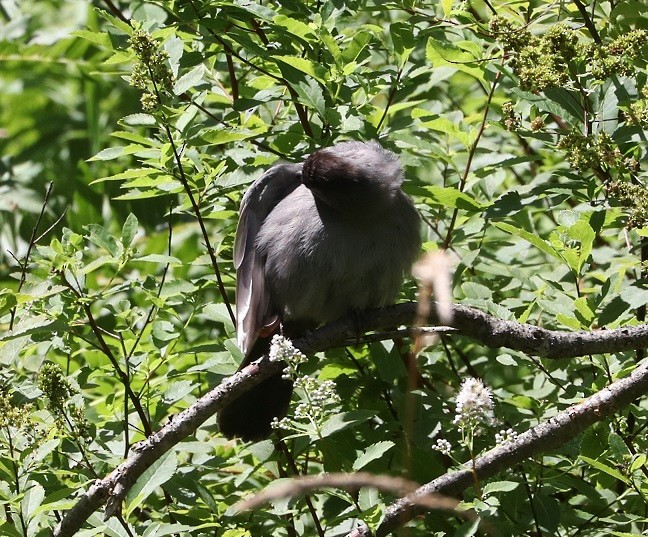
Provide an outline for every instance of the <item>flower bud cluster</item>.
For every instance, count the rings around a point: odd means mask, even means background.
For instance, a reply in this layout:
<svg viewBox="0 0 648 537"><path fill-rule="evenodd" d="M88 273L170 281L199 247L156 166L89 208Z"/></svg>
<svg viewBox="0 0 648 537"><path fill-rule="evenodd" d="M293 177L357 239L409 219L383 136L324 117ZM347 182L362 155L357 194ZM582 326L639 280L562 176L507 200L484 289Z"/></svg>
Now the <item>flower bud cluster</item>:
<svg viewBox="0 0 648 537"><path fill-rule="evenodd" d="M521 88L530 91L541 91L554 87L563 87L578 82L577 77L582 76L583 71L597 80L603 80L613 76L626 76L632 74L634 62L642 58L642 50L648 42L648 33L643 30L634 30L603 44L582 42L580 32L561 22L551 27L542 35L534 35L526 27L518 26L509 20L498 15L490 20L489 27L494 36L503 44L506 53L511 54L511 65L519 78Z"/></svg>
<svg viewBox="0 0 648 537"><path fill-rule="evenodd" d="M630 104L630 105L624 114L626 123L631 126L637 126L643 129L648 129L648 86L644 86L641 90L641 98Z"/></svg>
<svg viewBox="0 0 648 537"><path fill-rule="evenodd" d="M316 421L322 418L327 408L340 403L340 398L335 390L335 384L332 380L318 381L310 377L300 377L295 382L295 389L303 392L306 396L305 400L298 404L294 413L295 420L303 420Z"/></svg>
<svg viewBox="0 0 648 537"><path fill-rule="evenodd" d="M71 399L78 394L78 390L73 386L58 365L51 363L45 363L39 373L38 383L47 400L49 410L56 419L58 427L62 429L71 428L71 432L78 440L87 440L90 436L90 424L86 419L83 407L74 403Z"/></svg>
<svg viewBox="0 0 648 537"><path fill-rule="evenodd" d="M501 444L510 442L514 442L518 437L518 433L510 427L509 429L503 430L495 434L495 440L496 444Z"/></svg>
<svg viewBox="0 0 648 537"><path fill-rule="evenodd" d="M174 77L168 63L169 55L165 50L160 50L155 40L145 31L141 29L136 29L130 39L130 44L138 59L133 68L130 79L131 85L144 91L141 98L142 108L147 112L152 112L158 107L161 94L169 91L173 83Z"/></svg>
<svg viewBox="0 0 648 537"><path fill-rule="evenodd" d="M270 361L282 361L286 362L287 366L282 377L289 379L297 378L297 369L300 364L306 362L306 356L298 349L294 347L291 340L279 334L275 334L272 339L269 354Z"/></svg>
<svg viewBox="0 0 648 537"><path fill-rule="evenodd" d="M626 224L627 228L640 228L648 226L648 189L644 186L640 184L634 184L624 181L614 181L608 185L608 193L625 207L629 209L629 213L628 220Z"/></svg>
<svg viewBox="0 0 648 537"><path fill-rule="evenodd" d="M438 438L433 446L432 444L432 449L438 451L443 454L447 456L451 455L452 448L452 444L447 440L442 438Z"/></svg>
<svg viewBox="0 0 648 537"><path fill-rule="evenodd" d="M621 172L631 172L636 167L631 159L624 158L620 150L609 134L602 132L591 135L584 135L576 131L572 131L561 138L556 147L566 152L566 160L579 170L584 170L601 167L609 169L615 169Z"/></svg>

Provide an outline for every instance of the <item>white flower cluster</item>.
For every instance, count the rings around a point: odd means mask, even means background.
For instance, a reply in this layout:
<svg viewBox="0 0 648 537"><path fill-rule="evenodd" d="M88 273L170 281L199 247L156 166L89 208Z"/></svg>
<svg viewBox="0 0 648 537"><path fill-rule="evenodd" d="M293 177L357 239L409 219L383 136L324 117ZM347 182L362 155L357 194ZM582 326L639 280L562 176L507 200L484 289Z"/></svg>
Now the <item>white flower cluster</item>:
<svg viewBox="0 0 648 537"><path fill-rule="evenodd" d="M451 452L452 448L451 443L447 440L441 438L436 440L436 444L432 445L432 449L436 450L445 455L449 456Z"/></svg>
<svg viewBox="0 0 648 537"><path fill-rule="evenodd" d="M286 379L291 379L297 377L297 369L299 365L307 360L306 356L298 349L294 347L291 340L276 333L272 339L268 356L270 361L284 361L287 365L282 376Z"/></svg>
<svg viewBox="0 0 648 537"><path fill-rule="evenodd" d="M269 354L270 361L285 361L293 364L297 364L306 361L305 355L300 351L294 347L291 340L278 334L275 334L272 339Z"/></svg>
<svg viewBox="0 0 648 537"><path fill-rule="evenodd" d="M484 385L481 380L473 378L468 378L463 381L458 395L456 399L456 416L453 423L458 425L463 428L465 427L472 428L476 432L480 431L482 427L494 425L496 421L494 416L492 395L490 389Z"/></svg>
<svg viewBox="0 0 648 537"><path fill-rule="evenodd" d="M514 442L518 437L518 433L511 428L505 430L501 430L500 432L495 434L495 440L497 444L501 444L509 442Z"/></svg>
<svg viewBox="0 0 648 537"><path fill-rule="evenodd" d="M305 433L310 434L317 429L334 409L330 408L339 404L341 400L335 389L335 383L331 380L319 381L310 377L302 376L295 379L294 384L295 390L301 400L295 407L293 418L285 417L280 420L274 419L272 424L273 428L288 431L293 431L301 434Z"/></svg>
<svg viewBox="0 0 648 537"><path fill-rule="evenodd" d="M296 420L305 419L314 421L322 416L326 407L340 403L340 398L335 390L335 383L330 380L319 382L310 377L299 377L295 382L295 389L303 392L306 396L306 400L297 405L294 415Z"/></svg>

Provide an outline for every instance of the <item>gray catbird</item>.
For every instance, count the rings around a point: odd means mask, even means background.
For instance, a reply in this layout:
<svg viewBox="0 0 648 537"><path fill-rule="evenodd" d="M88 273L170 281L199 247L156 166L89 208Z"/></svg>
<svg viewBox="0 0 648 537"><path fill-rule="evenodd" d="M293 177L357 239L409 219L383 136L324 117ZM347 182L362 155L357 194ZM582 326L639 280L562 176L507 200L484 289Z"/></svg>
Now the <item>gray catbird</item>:
<svg viewBox="0 0 648 537"><path fill-rule="evenodd" d="M374 142L346 142L318 150L306 158L303 164L282 164L274 166L256 180L243 197L234 250L234 260L237 271L236 303L238 340L245 357L240 369L268 351L270 335L282 324L287 335L295 335L304 330L339 318L351 312L386 305L395 299L402 284L404 273L409 270L420 248L419 217L410 199L401 189L403 173L396 155ZM292 383L278 375L264 381L222 409L218 417L220 429L227 437L240 437L246 440L259 440L270 435L272 418L285 416L292 391Z"/></svg>

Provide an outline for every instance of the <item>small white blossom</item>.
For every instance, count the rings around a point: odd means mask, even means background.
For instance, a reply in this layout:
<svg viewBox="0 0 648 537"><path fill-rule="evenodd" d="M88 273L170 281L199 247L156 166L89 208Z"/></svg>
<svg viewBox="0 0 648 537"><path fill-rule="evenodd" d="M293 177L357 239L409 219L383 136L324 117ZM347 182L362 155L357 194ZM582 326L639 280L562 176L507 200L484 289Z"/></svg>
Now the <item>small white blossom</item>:
<svg viewBox="0 0 648 537"><path fill-rule="evenodd" d="M289 418L285 417L281 419L275 418L272 419L271 425L274 430L282 430L286 431L291 429L291 423Z"/></svg>
<svg viewBox="0 0 648 537"><path fill-rule="evenodd" d="M271 361L282 361L286 362L287 366L284 370L282 377L289 380L293 378L297 375L297 369L299 365L307 360L306 356L298 349L294 347L291 340L276 333L272 339L268 356Z"/></svg>
<svg viewBox="0 0 648 537"><path fill-rule="evenodd" d="M445 455L450 455L452 449L452 445L449 441L445 439L439 438L433 446L432 444L432 449L436 450Z"/></svg>
<svg viewBox="0 0 648 537"><path fill-rule="evenodd" d="M497 444L501 444L514 441L518 438L518 433L511 428L505 430L501 430L500 432L495 434L495 440Z"/></svg>
<svg viewBox="0 0 648 537"><path fill-rule="evenodd" d="M463 381L458 395L456 399L456 416L453 423L463 427L471 427L477 430L484 426L494 425L495 421L492 396L490 389L484 385L480 379L468 378Z"/></svg>

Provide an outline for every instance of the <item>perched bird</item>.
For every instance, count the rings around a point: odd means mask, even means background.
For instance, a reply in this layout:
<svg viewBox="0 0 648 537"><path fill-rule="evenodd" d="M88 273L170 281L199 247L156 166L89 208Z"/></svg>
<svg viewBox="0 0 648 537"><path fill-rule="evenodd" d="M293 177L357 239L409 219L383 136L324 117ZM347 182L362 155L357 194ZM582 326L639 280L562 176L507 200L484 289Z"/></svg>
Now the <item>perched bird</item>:
<svg viewBox="0 0 648 537"><path fill-rule="evenodd" d="M268 351L270 337L283 325L285 334L295 336L306 329L335 320L354 311L383 306L393 302L420 248L419 216L410 198L402 191L403 171L395 154L382 148L378 143L349 141L315 151L301 164L280 164L271 168L255 181L243 197L234 249L234 261L237 272L236 298L238 343L245 356L241 369ZM272 418L282 418L287 411L292 390L292 383L278 375L265 380L221 410L218 417L220 429L227 437L240 437L245 440L258 440L270 436Z"/></svg>

